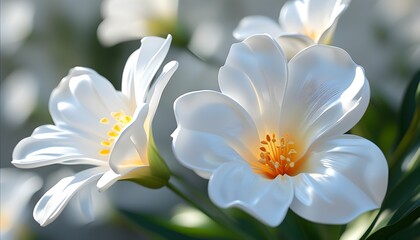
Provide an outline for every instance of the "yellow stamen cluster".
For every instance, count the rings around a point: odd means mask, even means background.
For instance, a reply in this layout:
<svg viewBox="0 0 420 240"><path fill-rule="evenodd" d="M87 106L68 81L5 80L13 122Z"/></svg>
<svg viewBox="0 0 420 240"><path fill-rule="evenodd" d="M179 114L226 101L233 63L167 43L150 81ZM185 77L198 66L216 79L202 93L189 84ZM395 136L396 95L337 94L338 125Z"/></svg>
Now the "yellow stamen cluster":
<svg viewBox="0 0 420 240"><path fill-rule="evenodd" d="M261 141L262 146L258 149L261 151L259 160L257 164L253 164L254 166L254 171L272 179L279 175L293 175L293 168L295 168L297 151L295 149L295 144L293 141L289 140L289 136L282 137L278 142L275 134L271 135L267 134L264 140Z"/></svg>
<svg viewBox="0 0 420 240"><path fill-rule="evenodd" d="M109 155L110 153L111 148L115 140L119 135L124 128L124 127L130 123L132 119L131 116L127 115L122 111L118 111L120 112L112 112L111 115L115 122L115 123L107 133L108 137L106 140L101 142L101 145L105 147L106 148L99 150L99 154L103 156ZM109 124L110 122L111 121L107 118L105 117L100 119L100 123L103 124Z"/></svg>

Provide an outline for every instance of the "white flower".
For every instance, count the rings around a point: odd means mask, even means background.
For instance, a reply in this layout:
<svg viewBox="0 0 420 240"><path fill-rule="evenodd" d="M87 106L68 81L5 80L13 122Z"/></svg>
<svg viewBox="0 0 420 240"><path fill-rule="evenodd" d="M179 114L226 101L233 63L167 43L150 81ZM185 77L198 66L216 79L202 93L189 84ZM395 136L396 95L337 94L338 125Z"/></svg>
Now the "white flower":
<svg viewBox="0 0 420 240"><path fill-rule="evenodd" d="M16 169L3 168L5 169L0 169L0 174L1 178L0 183L0 204L0 238L3 240L19 239L18 235L21 230L20 228L24 221L25 214L24 214L32 195L40 189L42 185L42 179L32 173L26 172L22 172Z"/></svg>
<svg viewBox="0 0 420 240"><path fill-rule="evenodd" d="M138 39L145 36L152 35L164 35L171 33L176 24L178 7L178 0L105 0L102 4L102 15L104 19L98 28L98 37L102 44L106 46L111 46L121 42Z"/></svg>
<svg viewBox="0 0 420 240"><path fill-rule="evenodd" d="M369 99L369 87L362 68L354 63L346 52L338 48L322 45L315 45L300 52L288 63L276 41L266 35L256 35L232 46L225 64L219 71L219 82L221 93L213 91L200 91L185 94L175 101L174 108L178 126L173 135L173 145L174 153L181 163L209 180L209 196L215 204L224 208L234 206L241 208L270 226L276 226L281 223L289 207L297 214L306 219L316 222L330 224L341 224L349 222L361 213L379 207L385 195L388 175L386 160L377 146L366 139L345 133L359 121L367 107Z"/></svg>
<svg viewBox="0 0 420 240"><path fill-rule="evenodd" d="M41 198L34 210L34 218L43 226L53 221L61 212L72 196L81 189L93 185L89 183L97 182L97 187L103 190L107 188L117 180L132 178L135 172L137 178L149 174L149 159L148 148L151 141L150 133L152 120L159 102L162 91L178 66L177 62L171 62L165 65L155 84L151 86L152 80L167 54L172 37L168 36L167 40L156 37L149 37L143 38L141 47L128 58L122 77L122 91L116 91L111 83L91 69L76 67L66 76L52 93L49 105L51 115L55 125L46 125L38 127L31 136L19 142L14 151L12 164L21 168L34 168L53 164L88 165L92 167L77 173L73 176L62 179Z"/></svg>
<svg viewBox="0 0 420 240"><path fill-rule="evenodd" d="M330 44L339 18L349 4L351 0L293 0L285 3L281 10L279 18L279 24L267 17L263 16L248 16L241 20L238 27L234 31L234 37L240 40L244 39L255 34L268 34L276 39L280 44L289 60L298 52L306 47L316 44Z"/></svg>

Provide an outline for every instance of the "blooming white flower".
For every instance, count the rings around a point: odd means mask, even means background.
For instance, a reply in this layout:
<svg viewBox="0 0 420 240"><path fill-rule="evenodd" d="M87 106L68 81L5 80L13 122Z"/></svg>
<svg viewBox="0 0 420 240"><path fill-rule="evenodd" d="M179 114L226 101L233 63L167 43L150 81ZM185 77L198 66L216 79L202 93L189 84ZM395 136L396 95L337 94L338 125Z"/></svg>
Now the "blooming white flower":
<svg viewBox="0 0 420 240"><path fill-rule="evenodd" d="M171 33L176 24L178 7L178 0L105 0L102 4L102 15L104 19L98 28L98 37L102 44L106 46L111 46L124 41L139 39L142 37L152 35L164 35Z"/></svg>
<svg viewBox="0 0 420 240"><path fill-rule="evenodd" d="M175 100L174 109L178 126L173 135L173 145L174 153L181 163L209 180L209 195L213 202L221 207L240 207L271 227L281 223L289 207L297 214L306 219L316 222L330 224L341 224L349 222L361 213L379 207L385 195L388 176L387 163L382 153L376 145L366 139L345 133L359 121L367 107L370 93L363 69L354 63L345 51L331 46L315 45L301 51L288 64L277 42L267 35L256 35L232 46L225 64L219 71L219 82L221 93L213 91L201 91L188 93Z"/></svg>
<svg viewBox="0 0 420 240"><path fill-rule="evenodd" d="M297 53L304 48L316 44L330 44L339 18L348 6L351 0L293 0L285 3L280 12L279 20L279 24L267 17L263 16L248 16L241 20L238 26L234 31L234 37L240 40L244 39L255 34L268 34L275 38L281 45L288 59L290 59Z"/></svg>
<svg viewBox="0 0 420 240"><path fill-rule="evenodd" d="M146 37L142 39L141 47L128 58L122 77L122 91L116 91L111 83L91 69L79 67L73 68L52 93L49 105L51 115L55 125L46 125L38 127L31 136L20 141L14 150L12 163L16 166L22 168L32 168L55 164L80 164L93 166L74 175L61 180L42 197L36 206L34 212L34 218L42 225L46 225L53 221L60 213L73 195L80 190L97 182L97 187L104 190L116 181L121 179L140 178L144 176L150 176L149 154L148 150L151 143L151 123L164 88L179 64L173 61L165 65L155 84L151 86L152 80L167 54L172 37L168 36L167 40L157 37Z"/></svg>
<svg viewBox="0 0 420 240"><path fill-rule="evenodd" d="M25 215L24 213L33 194L41 188L42 184L42 179L35 175L29 172L22 172L16 169L2 168L4 169L0 169L0 212L0 238L3 240L7 240L18 239L18 235L21 230L20 228L23 224Z"/></svg>

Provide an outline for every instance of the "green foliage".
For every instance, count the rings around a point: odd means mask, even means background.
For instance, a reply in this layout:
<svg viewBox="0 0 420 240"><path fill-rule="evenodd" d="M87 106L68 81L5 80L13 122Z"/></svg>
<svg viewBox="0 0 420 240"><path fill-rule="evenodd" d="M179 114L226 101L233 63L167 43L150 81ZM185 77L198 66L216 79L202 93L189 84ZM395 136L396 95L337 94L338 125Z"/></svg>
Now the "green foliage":
<svg viewBox="0 0 420 240"><path fill-rule="evenodd" d="M222 229L215 223L209 219L209 221L204 224L200 226L190 227L181 226L170 221L164 219L149 215L140 213L133 213L132 211L120 210L120 211L124 216L126 218L139 227L145 230L145 234L152 239L216 239L214 240L230 239L231 236Z"/></svg>

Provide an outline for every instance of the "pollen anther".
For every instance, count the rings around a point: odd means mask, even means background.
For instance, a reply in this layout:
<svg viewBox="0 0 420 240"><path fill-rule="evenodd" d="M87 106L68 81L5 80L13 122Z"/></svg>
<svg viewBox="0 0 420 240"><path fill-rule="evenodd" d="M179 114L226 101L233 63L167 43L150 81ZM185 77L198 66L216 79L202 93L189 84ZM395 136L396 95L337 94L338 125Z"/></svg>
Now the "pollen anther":
<svg viewBox="0 0 420 240"><path fill-rule="evenodd" d="M108 138L100 143L101 145L105 147L106 148L99 150L99 155L105 156L110 154L111 148L114 143L116 138L117 138L124 128L126 126L130 123L132 119L131 116L127 115L122 111L118 111L120 112L113 112L109 115L113 118L115 122L107 133ZM110 120L106 117L103 117L98 121L102 124L109 124Z"/></svg>
<svg viewBox="0 0 420 240"><path fill-rule="evenodd" d="M260 153L260 158L253 166L254 171L272 179L279 175L288 175L292 174L293 170L292 170L296 165L296 157L298 152L296 151L294 142L288 139L289 137L286 133L286 137L281 137L278 142L275 134L267 134L264 140L261 141L262 146L259 147Z"/></svg>

